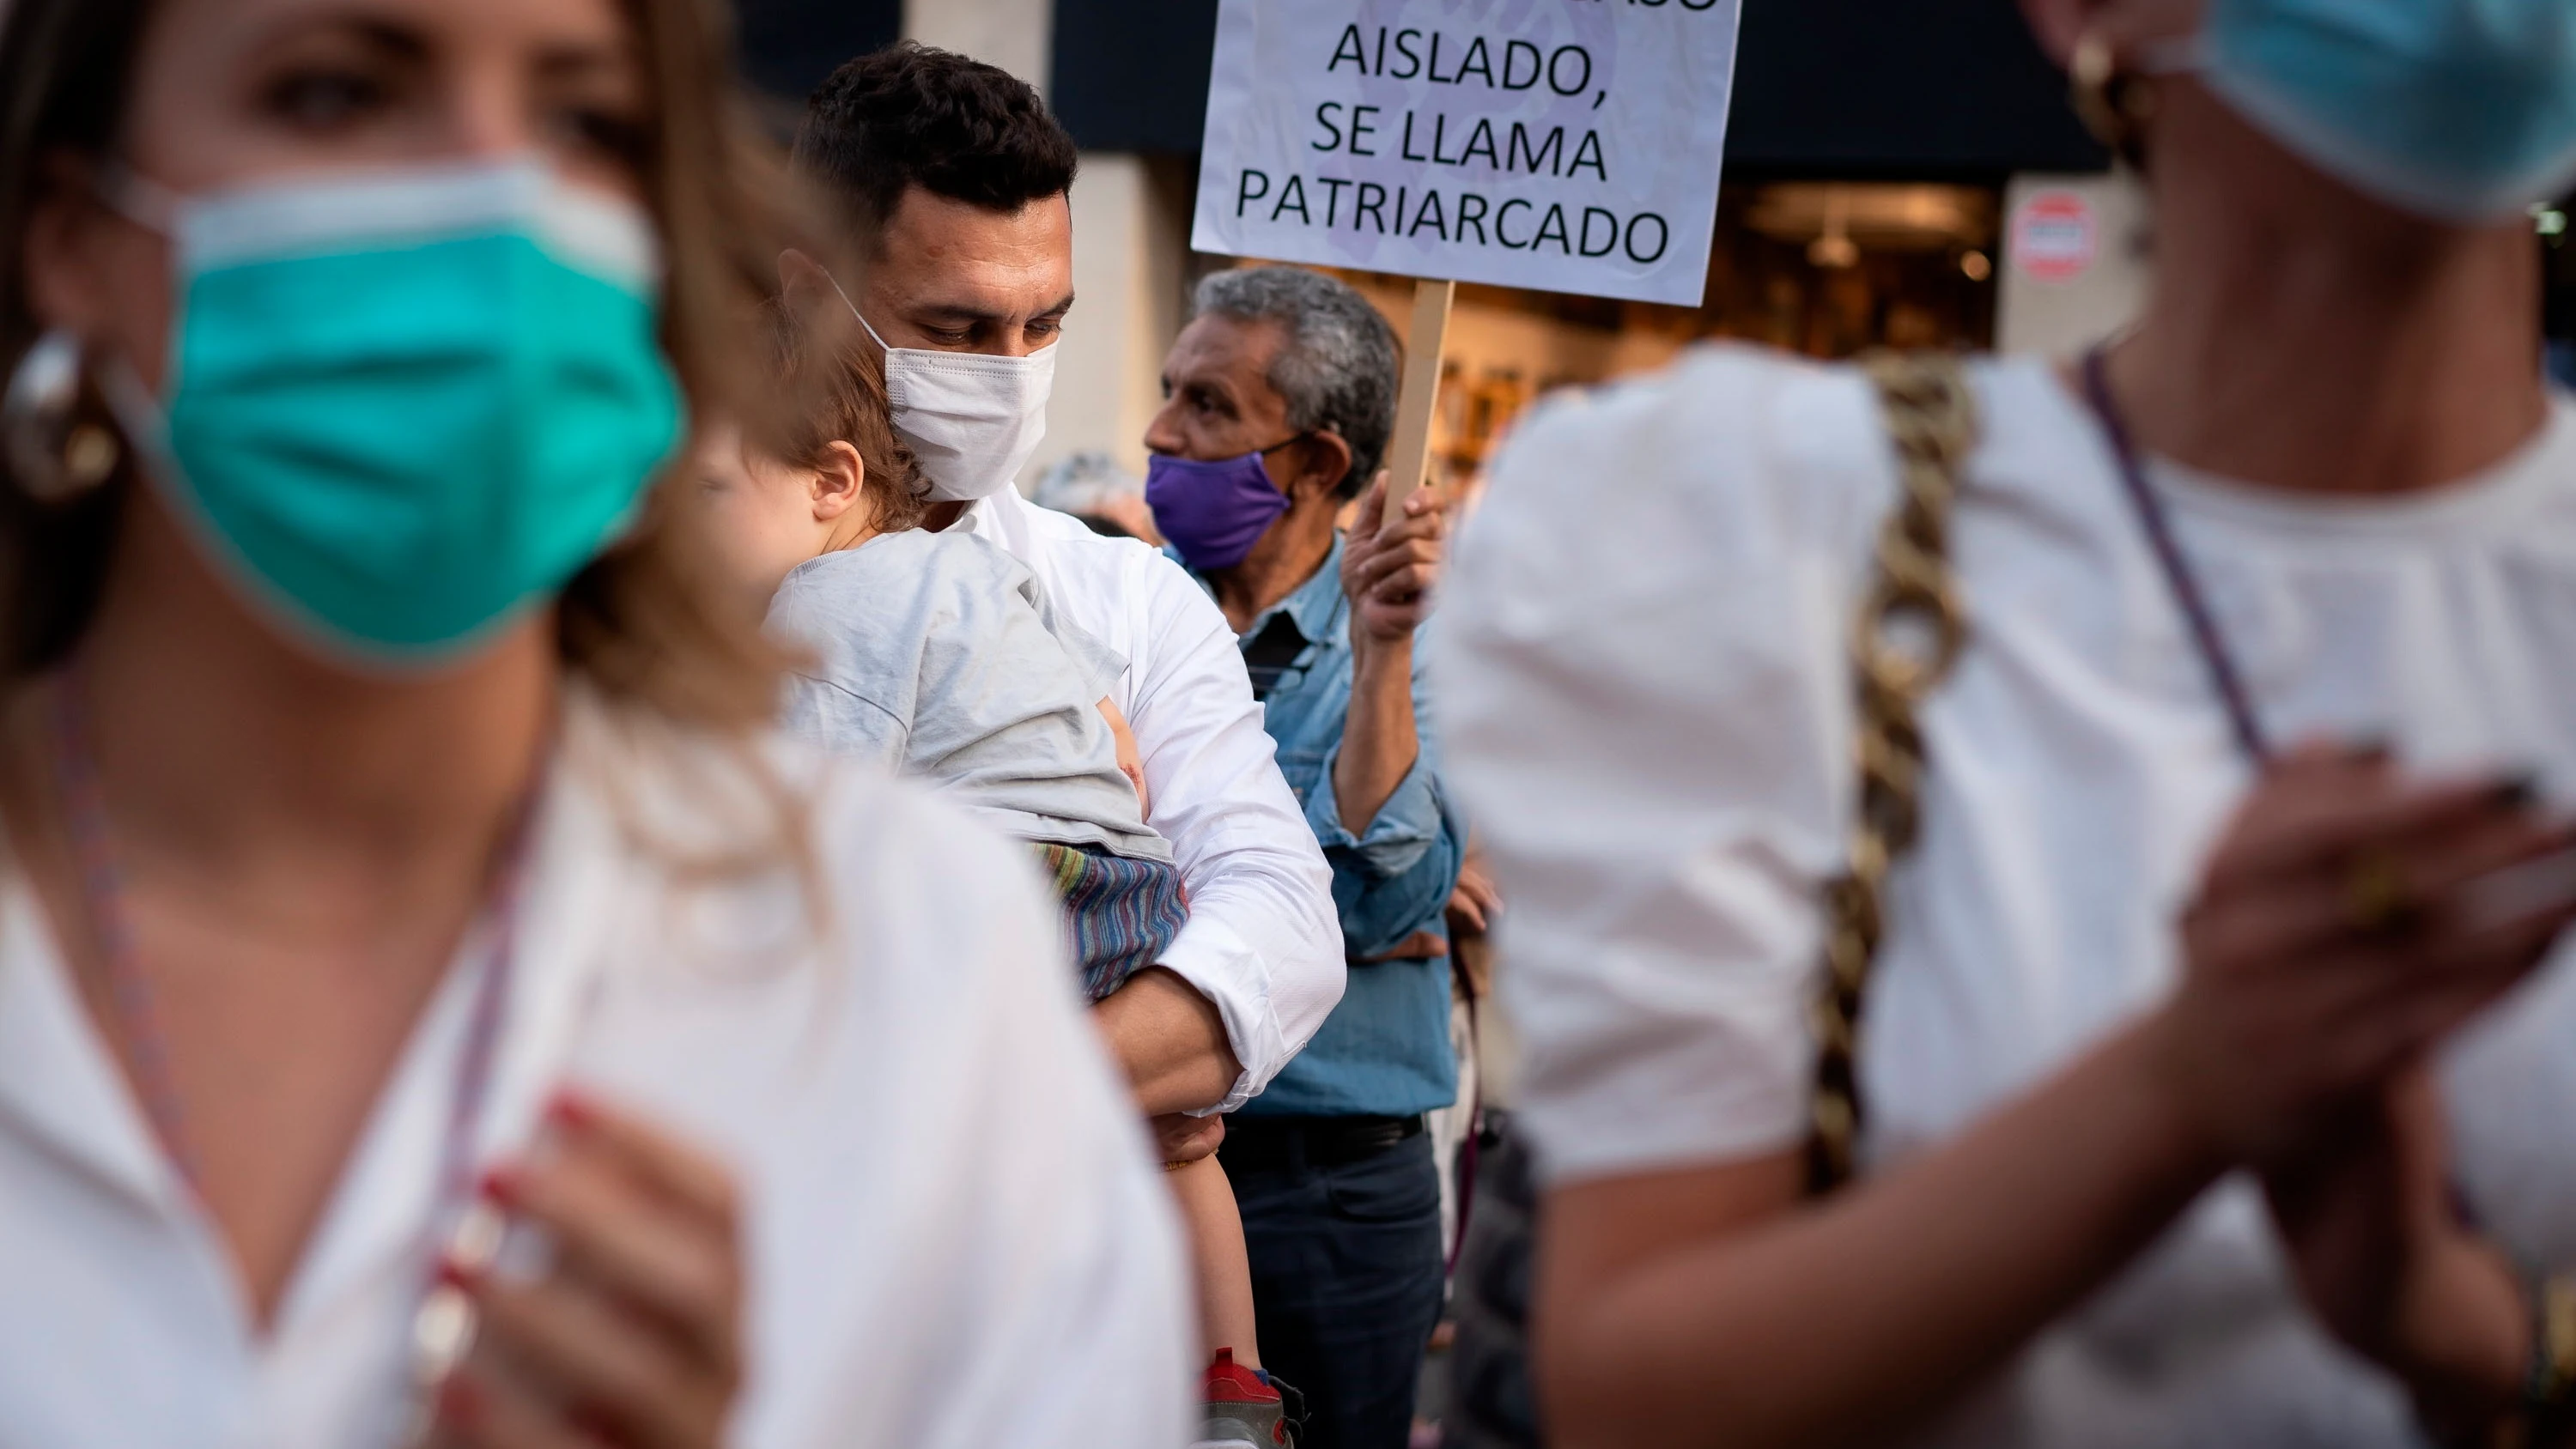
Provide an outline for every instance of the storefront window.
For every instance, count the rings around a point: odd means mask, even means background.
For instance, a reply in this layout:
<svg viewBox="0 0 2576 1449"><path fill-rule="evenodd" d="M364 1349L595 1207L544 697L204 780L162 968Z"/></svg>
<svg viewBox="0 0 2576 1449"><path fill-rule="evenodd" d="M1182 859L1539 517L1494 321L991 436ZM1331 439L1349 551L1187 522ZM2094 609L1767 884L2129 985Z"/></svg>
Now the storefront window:
<svg viewBox="0 0 2576 1449"><path fill-rule="evenodd" d="M1663 365L1695 342L1741 340L1837 360L1874 348L1987 348L1994 342L2000 189L1973 185L1779 181L1729 185L1722 194L1706 298L1697 309L1463 285L1449 341L1434 446L1442 482L1472 492L1497 441L1531 400L1558 387L1590 385ZM1410 316L1410 279L1341 271L1402 327Z"/></svg>

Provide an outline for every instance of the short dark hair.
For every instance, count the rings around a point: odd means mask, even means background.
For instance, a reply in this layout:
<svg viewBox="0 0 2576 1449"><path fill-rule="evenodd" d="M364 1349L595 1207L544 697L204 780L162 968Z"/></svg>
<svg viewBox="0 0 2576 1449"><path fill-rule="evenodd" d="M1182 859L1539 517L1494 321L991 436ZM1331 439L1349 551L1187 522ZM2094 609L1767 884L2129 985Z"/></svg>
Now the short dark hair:
<svg viewBox="0 0 2576 1449"><path fill-rule="evenodd" d="M793 154L800 169L829 188L872 246L911 186L991 211L1007 213L1070 190L1078 166L1077 147L1031 86L999 68L955 53L907 41L842 64L810 98Z"/></svg>
<svg viewBox="0 0 2576 1449"><path fill-rule="evenodd" d="M1245 323L1274 323L1284 330L1283 344L1266 377L1285 405L1288 425L1300 435L1331 429L1351 447L1352 464L1335 489L1342 498L1357 497L1383 465L1394 429L1401 350L1389 322L1363 295L1337 279L1301 267L1269 266L1220 271L1203 279L1194 296L1193 317L1221 316Z"/></svg>

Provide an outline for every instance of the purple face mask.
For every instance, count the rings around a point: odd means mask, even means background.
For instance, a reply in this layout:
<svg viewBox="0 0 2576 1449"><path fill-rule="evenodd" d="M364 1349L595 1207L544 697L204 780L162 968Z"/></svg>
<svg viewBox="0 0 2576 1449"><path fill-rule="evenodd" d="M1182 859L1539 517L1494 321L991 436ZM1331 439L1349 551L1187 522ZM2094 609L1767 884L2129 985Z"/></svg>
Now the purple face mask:
<svg viewBox="0 0 2576 1449"><path fill-rule="evenodd" d="M1190 569L1201 572L1224 571L1240 564L1280 515L1290 510L1290 500L1271 480L1262 461L1272 449L1208 463L1158 454L1149 459L1145 498L1158 528Z"/></svg>

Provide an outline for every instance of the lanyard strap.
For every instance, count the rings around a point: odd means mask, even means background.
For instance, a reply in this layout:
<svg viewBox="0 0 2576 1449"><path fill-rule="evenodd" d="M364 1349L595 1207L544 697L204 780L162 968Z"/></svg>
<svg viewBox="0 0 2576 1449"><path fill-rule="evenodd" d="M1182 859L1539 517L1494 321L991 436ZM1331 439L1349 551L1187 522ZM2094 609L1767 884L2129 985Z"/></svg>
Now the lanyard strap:
<svg viewBox="0 0 2576 1449"><path fill-rule="evenodd" d="M186 1124L184 1101L171 1072L168 1042L156 996L141 968L126 902L126 885L114 853L96 768L87 748L87 721L77 675L67 676L55 690L55 767L91 927L99 948L111 999L134 1060L136 1081L150 1125L192 1194L203 1204L202 1163ZM494 1074L514 970L515 922L535 801L542 792L533 790L515 821L490 921L491 945L477 980L441 1148L432 1231L439 1233L472 1196L475 1139Z"/></svg>
<svg viewBox="0 0 2576 1449"><path fill-rule="evenodd" d="M2126 418L2109 383L2107 345L2088 352L2080 368L2087 399L2108 435L2122 482L2165 579L2188 624L2189 634L2226 712L2238 746L2248 760L2259 767L2275 758L2272 746L2243 675L2211 608L2205 589L2175 531L2168 507L2149 479Z"/></svg>

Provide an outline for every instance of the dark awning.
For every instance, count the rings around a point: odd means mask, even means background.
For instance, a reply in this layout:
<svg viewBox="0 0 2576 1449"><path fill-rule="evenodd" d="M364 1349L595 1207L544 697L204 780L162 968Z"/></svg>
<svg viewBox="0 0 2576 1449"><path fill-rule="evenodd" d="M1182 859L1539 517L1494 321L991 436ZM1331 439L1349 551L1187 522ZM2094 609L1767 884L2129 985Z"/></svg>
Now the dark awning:
<svg viewBox="0 0 2576 1449"><path fill-rule="evenodd" d="M777 99L801 103L841 62L896 42L902 31L902 0L737 0L736 8L744 70L755 88Z"/></svg>
<svg viewBox="0 0 2576 1449"><path fill-rule="evenodd" d="M2032 43L2014 0L1747 0L1729 148L1730 168L1809 175L1931 176L1998 175L2027 170L2093 170L2106 164L2066 105L2064 80ZM1217 0L1057 0L1052 103L1086 150L1187 153L1201 142Z"/></svg>

